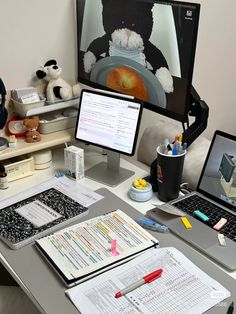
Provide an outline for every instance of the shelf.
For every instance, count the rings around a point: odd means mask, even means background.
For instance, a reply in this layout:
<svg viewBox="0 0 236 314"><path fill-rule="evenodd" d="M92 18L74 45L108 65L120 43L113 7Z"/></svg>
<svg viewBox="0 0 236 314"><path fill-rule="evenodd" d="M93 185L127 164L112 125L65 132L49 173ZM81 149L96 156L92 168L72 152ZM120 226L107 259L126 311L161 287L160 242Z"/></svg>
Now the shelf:
<svg viewBox="0 0 236 314"><path fill-rule="evenodd" d="M68 129L61 131L48 134L44 135L41 135L42 138L40 142L34 143L27 143L24 138L17 138L17 144L15 148L7 148L6 150L0 151L0 161L6 159L11 158L25 154L27 154L52 147L66 143L72 141L74 138L74 128L70 129Z"/></svg>
<svg viewBox="0 0 236 314"><path fill-rule="evenodd" d="M27 109L28 104L19 104L24 107L17 106L14 111L21 116L27 116L25 117L36 115L53 111L60 109L63 109L68 108L74 106L74 107L78 107L79 103L79 98L74 98L76 99L70 99L72 100L58 102L54 104L45 105L40 107L35 107Z"/></svg>

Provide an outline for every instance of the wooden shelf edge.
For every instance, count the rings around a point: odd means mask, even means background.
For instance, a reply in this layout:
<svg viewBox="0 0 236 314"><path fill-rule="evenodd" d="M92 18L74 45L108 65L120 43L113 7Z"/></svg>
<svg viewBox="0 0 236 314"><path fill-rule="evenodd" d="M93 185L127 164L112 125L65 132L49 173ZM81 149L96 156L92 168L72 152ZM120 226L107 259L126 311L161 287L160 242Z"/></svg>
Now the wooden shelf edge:
<svg viewBox="0 0 236 314"><path fill-rule="evenodd" d="M41 150L57 146L71 141L74 137L74 128L70 129L68 129L44 135L40 135L42 136L42 140L40 142L34 143L29 143L25 142L24 138L18 138L17 141L17 146L14 148L8 148L0 153L0 161L18 156L35 152Z"/></svg>

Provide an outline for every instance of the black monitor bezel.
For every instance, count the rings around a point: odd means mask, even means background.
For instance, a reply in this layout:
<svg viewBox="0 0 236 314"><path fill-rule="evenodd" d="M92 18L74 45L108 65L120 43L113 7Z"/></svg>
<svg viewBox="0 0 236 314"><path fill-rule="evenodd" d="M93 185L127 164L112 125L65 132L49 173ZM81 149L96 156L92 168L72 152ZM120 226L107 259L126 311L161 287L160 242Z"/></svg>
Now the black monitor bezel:
<svg viewBox="0 0 236 314"><path fill-rule="evenodd" d="M226 207L227 208L232 210L232 211L236 212L236 207L225 201L201 189L200 187L206 168L208 161L212 151L213 145L214 147L215 140L217 136L220 136L225 138L236 142L236 136L233 135L220 130L216 130L211 141L211 143L201 172L197 186L196 190L203 195Z"/></svg>
<svg viewBox="0 0 236 314"><path fill-rule="evenodd" d="M97 147L115 152L128 156L133 156L135 153L139 132L141 121L143 109L143 103L141 100L125 96L120 95L113 93L108 93L100 91L87 89L83 89L81 92L80 100L79 105L77 118L75 128L74 138L79 141L96 146ZM139 116L138 117L135 134L131 153L123 152L124 151L114 149L110 147L92 142L87 141L81 138L77 137L77 133L80 114L81 108L81 104L83 97L83 95L85 92L103 96L108 97L116 98L117 99L126 100L133 103L140 104Z"/></svg>
<svg viewBox="0 0 236 314"><path fill-rule="evenodd" d="M186 90L185 109L184 113L182 114L165 109L157 106L148 102L143 101L144 108L168 117L181 122L185 122L188 121L188 114L190 109L191 95L192 82L194 66L195 54L196 53L197 37L199 21L200 11L200 4L196 3L176 1L170 0L163 1L155 0L146 0L147 2L151 2L163 4L169 4L173 6L190 7L194 7L195 11L195 21L193 31L193 38L192 45L190 48L192 53L191 54L189 62L189 69L187 86ZM81 43L81 39L78 35L78 28L82 29L83 17L85 2L87 0L76 0L77 24L77 53L78 69L79 67L79 55L78 50ZM80 76L79 71L78 72L78 82L79 82L93 88L98 88L102 90L114 91L102 85L93 82Z"/></svg>

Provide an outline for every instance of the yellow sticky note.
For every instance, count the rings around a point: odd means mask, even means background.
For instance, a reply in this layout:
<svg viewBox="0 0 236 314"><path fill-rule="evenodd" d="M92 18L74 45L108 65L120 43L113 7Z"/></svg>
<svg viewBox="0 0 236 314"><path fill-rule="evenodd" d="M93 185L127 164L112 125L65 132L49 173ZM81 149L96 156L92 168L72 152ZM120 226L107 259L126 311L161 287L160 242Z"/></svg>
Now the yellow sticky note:
<svg viewBox="0 0 236 314"><path fill-rule="evenodd" d="M186 218L188 217L181 217L181 219L184 225L187 229L191 229L192 227L192 226L188 219Z"/></svg>

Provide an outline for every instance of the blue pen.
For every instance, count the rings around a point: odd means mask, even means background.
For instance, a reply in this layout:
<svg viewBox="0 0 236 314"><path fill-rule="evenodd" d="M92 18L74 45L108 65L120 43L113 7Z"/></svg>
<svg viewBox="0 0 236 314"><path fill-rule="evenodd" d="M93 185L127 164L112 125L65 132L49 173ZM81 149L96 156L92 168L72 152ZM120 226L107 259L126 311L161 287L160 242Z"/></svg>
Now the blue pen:
<svg viewBox="0 0 236 314"><path fill-rule="evenodd" d="M186 151L187 147L187 143L185 142L184 141L182 148L182 153L184 153Z"/></svg>
<svg viewBox="0 0 236 314"><path fill-rule="evenodd" d="M174 144L172 151L172 155L178 155L179 153L179 149L180 145L178 141L177 140Z"/></svg>

